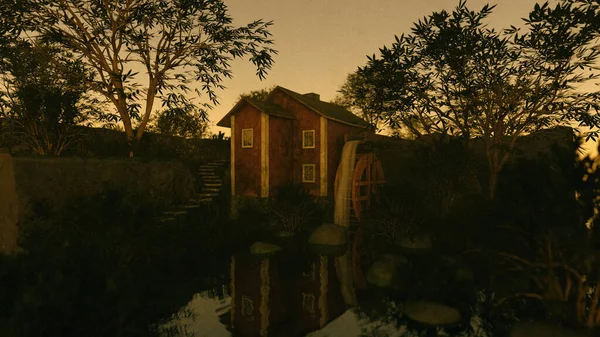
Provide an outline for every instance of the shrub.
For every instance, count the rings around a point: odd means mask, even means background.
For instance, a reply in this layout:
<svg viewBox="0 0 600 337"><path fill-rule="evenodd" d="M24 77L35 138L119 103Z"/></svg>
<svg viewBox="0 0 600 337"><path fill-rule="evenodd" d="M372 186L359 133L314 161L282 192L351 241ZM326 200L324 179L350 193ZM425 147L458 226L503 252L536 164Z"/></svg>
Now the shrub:
<svg viewBox="0 0 600 337"><path fill-rule="evenodd" d="M173 313L188 301L191 295L210 280L207 268L220 268L217 273L226 273L227 265L211 255L211 259L206 259L206 247L197 240L206 236L207 228L214 228L218 219L211 213L201 215L203 223L182 221L165 227L152 220L157 211L151 207L132 207L132 201L122 191L111 191L102 195L72 201L69 208L60 214L37 214L23 223L21 246L27 251L14 262L1 265L3 284L8 284L11 291L0 293L0 303L8 304L8 310L0 310L0 325L4 321L10 335L17 337L36 336L150 336L154 334L150 326ZM219 238L207 237L208 242L219 242Z"/></svg>
<svg viewBox="0 0 600 337"><path fill-rule="evenodd" d="M268 208L272 223L276 229L295 233L305 231L310 231L320 225L324 216L324 210L319 204L314 196L301 185L295 185L291 184L280 187L276 195L277 196L271 199Z"/></svg>

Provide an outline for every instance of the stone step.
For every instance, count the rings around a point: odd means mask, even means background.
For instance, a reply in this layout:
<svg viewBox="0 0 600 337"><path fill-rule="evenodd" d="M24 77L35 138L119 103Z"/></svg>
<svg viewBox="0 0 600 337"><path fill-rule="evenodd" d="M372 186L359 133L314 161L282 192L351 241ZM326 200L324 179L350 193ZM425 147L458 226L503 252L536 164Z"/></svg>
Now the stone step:
<svg viewBox="0 0 600 337"><path fill-rule="evenodd" d="M219 191L220 193L221 188L209 187L203 187L202 190L202 192L213 192L216 194L214 195L218 194Z"/></svg>
<svg viewBox="0 0 600 337"><path fill-rule="evenodd" d="M177 220L177 218L176 217L168 216L160 216L162 217L158 217L155 219L159 222L173 222Z"/></svg>
<svg viewBox="0 0 600 337"><path fill-rule="evenodd" d="M188 204L185 204L178 207L182 209L185 210L196 209L200 208L200 205L196 203L192 203Z"/></svg>
<svg viewBox="0 0 600 337"><path fill-rule="evenodd" d="M223 166L223 163L211 162L212 163L208 163L200 166L201 167L218 167Z"/></svg>
<svg viewBox="0 0 600 337"><path fill-rule="evenodd" d="M208 192L204 192L204 191L202 192L197 194L197 197L201 199L204 198L208 197L210 198L218 196L218 194L216 193Z"/></svg>
<svg viewBox="0 0 600 337"><path fill-rule="evenodd" d="M218 182L222 181L222 179L218 177L208 177L200 176L203 182Z"/></svg>
<svg viewBox="0 0 600 337"><path fill-rule="evenodd" d="M199 171L198 174L202 176L213 176L217 177L219 176L216 172L212 171Z"/></svg>
<svg viewBox="0 0 600 337"><path fill-rule="evenodd" d="M210 182L205 182L204 185L206 187L213 187L218 188L222 187L222 185L219 181L219 183L215 182L216 183Z"/></svg>
<svg viewBox="0 0 600 337"><path fill-rule="evenodd" d="M213 168L200 168L199 167L198 172L202 174L203 173L214 173L215 171L215 169Z"/></svg>
<svg viewBox="0 0 600 337"><path fill-rule="evenodd" d="M216 184L223 185L223 179L202 179L202 182L205 184Z"/></svg>
<svg viewBox="0 0 600 337"><path fill-rule="evenodd" d="M170 211L165 211L164 214L171 216L176 216L188 214L186 210L168 210Z"/></svg>

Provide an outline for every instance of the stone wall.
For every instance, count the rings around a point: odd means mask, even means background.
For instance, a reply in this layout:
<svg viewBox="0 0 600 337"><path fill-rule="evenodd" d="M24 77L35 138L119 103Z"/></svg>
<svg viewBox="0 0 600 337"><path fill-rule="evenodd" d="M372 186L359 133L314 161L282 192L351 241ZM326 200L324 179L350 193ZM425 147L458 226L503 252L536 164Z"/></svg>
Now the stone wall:
<svg viewBox="0 0 600 337"><path fill-rule="evenodd" d="M195 179L188 167L180 162L172 161L155 162L124 159L45 158L13 157L6 153L0 153L0 252L13 252L17 249L16 242L18 238L17 223L31 215L36 205L43 204L46 210L59 213L69 200L73 198L93 196L112 189L119 189L125 191L127 197L148 202L160 209L189 199L195 191Z"/></svg>
<svg viewBox="0 0 600 337"><path fill-rule="evenodd" d="M135 150L134 157L153 159L159 158L163 160L170 159L180 160L188 163L197 165L218 160L229 160L230 147L229 140L217 139L186 139L179 137L150 132L146 132ZM75 126L72 131L77 134L76 141L67 148L61 155L65 157L98 158L127 158L129 153L125 132L110 129ZM15 140L3 142L0 133L0 147L4 146L9 147L11 154L21 156L32 156L31 150L25 145L15 143Z"/></svg>

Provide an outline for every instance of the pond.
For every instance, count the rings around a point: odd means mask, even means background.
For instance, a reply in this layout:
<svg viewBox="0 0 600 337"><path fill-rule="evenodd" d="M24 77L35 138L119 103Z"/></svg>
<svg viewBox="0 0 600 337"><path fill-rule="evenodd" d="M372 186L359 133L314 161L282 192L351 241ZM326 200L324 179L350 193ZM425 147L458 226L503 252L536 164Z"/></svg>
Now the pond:
<svg viewBox="0 0 600 337"><path fill-rule="evenodd" d="M342 336L442 336L487 337L480 318L474 315L454 329L449 329L415 326L402 314L401 305L389 300L393 293L379 288L364 291L358 290L358 306L350 309L345 305L336 271L335 257L311 255L295 256L258 257L248 254L236 254L230 258L229 282L217 285L212 289L194 294L189 303L173 316L172 320L161 327L163 337L187 336L191 337L212 336L307 336L311 337ZM441 310L436 315L445 315Z"/></svg>

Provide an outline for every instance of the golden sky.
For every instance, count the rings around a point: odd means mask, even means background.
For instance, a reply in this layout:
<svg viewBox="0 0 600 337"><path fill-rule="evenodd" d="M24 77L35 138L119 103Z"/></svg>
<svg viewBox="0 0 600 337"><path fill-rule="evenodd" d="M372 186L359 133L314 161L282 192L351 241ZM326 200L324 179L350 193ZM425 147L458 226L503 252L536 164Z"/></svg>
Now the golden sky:
<svg viewBox="0 0 600 337"><path fill-rule="evenodd" d="M271 29L278 54L275 58L275 64L265 81L260 81L255 75L255 69L251 63L245 60L238 60L232 63L233 79L224 80L226 89L220 92L220 104L210 114L212 132L223 131L228 134L229 130L214 126L235 104L239 95L254 90L279 85L301 93L315 92L320 94L323 101L331 100L347 75L366 63L366 54L378 53L378 48L393 42L395 34L409 33L414 22L434 11L451 10L458 4L457 0L263 0L225 0L235 25L243 25L259 18L275 21ZM502 29L512 24L519 26L538 0L467 0L467 6L473 10L478 10L487 3L497 5L487 22L491 28Z"/></svg>

